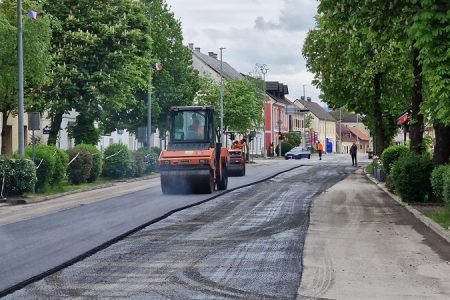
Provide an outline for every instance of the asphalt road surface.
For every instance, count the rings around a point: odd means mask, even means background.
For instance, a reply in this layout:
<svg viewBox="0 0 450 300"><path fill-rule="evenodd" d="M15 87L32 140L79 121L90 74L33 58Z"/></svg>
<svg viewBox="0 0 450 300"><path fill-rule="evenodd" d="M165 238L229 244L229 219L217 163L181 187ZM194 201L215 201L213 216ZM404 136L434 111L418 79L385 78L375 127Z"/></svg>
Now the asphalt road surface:
<svg viewBox="0 0 450 300"><path fill-rule="evenodd" d="M234 191L201 205L178 212L75 264L10 295L6 299L88 298L175 299L227 299L231 298L250 299L291 299L296 297L302 273L302 251L309 222L309 207L313 198L353 172L355 168L333 165L317 167L304 166L253 186Z"/></svg>
<svg viewBox="0 0 450 300"><path fill-rule="evenodd" d="M182 207L191 205L219 194L219 192L209 195L162 195L158 177L150 180L135 182L67 196L41 203L4 207L0 207L0 293L14 286L59 266L140 226ZM245 185L265 178L300 165L306 161L275 161L271 160L248 165L246 177L232 177L229 181L229 189ZM312 163L316 161L306 160Z"/></svg>
<svg viewBox="0 0 450 300"><path fill-rule="evenodd" d="M450 245L416 219L362 174L361 169L350 166L349 157L336 155L312 160L266 162L248 169L249 175L243 178L235 178L230 182L233 187L263 179L273 174L295 166L299 167L262 182L221 195L205 203L181 210L65 268L8 295L6 299L280 299L450 299ZM32 213L16 215L22 220L15 222L13 218L0 227L0 240L5 238L5 226L17 226L33 222L37 225L46 225L50 233L41 233L49 240L39 240L39 229L35 230L37 244L18 250L25 259L27 254L32 255L25 263L13 260L7 261L15 256L1 249L0 265L3 269L0 282L17 275L14 265L24 272L29 268L36 271L36 260L42 258L44 269L62 257L66 251L72 254L84 251L97 237L104 239L136 224L174 208L184 206L209 197L198 195L161 196L157 180L150 180L151 187L142 188L132 187L121 196L94 199L81 206L74 200L71 208L62 203L58 208L49 204L46 216L43 208L39 209L39 217ZM54 229L41 219L49 218L54 226L65 218L69 218L62 229ZM82 221L87 221L87 230L71 233ZM97 224L115 224L111 230L107 227L94 229ZM60 234L54 240L51 232ZM89 217L79 217L88 212ZM67 237L61 236L64 232L69 233Z"/></svg>

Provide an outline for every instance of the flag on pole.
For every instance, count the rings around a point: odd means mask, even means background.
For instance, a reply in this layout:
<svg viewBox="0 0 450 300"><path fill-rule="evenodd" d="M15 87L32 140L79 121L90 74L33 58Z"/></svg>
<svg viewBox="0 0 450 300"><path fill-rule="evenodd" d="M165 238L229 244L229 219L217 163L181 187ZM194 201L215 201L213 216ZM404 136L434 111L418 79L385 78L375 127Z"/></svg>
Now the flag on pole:
<svg viewBox="0 0 450 300"><path fill-rule="evenodd" d="M155 63L155 69L158 71L162 70L162 68L163 68L161 63Z"/></svg>
<svg viewBox="0 0 450 300"><path fill-rule="evenodd" d="M37 20L38 18L38 12L31 10L29 10L27 15L30 19Z"/></svg>

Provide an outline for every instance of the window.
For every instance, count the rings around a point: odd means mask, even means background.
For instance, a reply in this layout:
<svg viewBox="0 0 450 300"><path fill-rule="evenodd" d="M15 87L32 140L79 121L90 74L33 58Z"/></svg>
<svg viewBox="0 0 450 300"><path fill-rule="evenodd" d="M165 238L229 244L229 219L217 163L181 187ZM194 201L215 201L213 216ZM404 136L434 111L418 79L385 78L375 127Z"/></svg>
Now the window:
<svg viewBox="0 0 450 300"><path fill-rule="evenodd" d="M207 124L205 112L191 111L181 111L176 113L174 118L173 135L173 141L198 140L204 140L207 135L207 131L206 124Z"/></svg>

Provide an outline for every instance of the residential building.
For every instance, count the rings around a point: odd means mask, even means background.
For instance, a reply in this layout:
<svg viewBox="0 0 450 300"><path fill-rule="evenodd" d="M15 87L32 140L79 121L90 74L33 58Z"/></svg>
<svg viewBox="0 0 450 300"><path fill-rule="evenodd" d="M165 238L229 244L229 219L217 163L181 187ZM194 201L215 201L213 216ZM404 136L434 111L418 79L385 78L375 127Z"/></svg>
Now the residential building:
<svg viewBox="0 0 450 300"><path fill-rule="evenodd" d="M358 147L358 153L364 153L368 152L370 139L368 135L362 131L357 127L350 126L341 124L339 129L339 125L338 125L336 134L337 136L341 135L342 143L342 149L341 153L349 153L351 147L355 142Z"/></svg>
<svg viewBox="0 0 450 300"><path fill-rule="evenodd" d="M306 118L312 117L311 124L310 128L305 129L309 134L308 144L316 144L319 140L324 146L326 152L336 152L336 122L335 118L317 103L312 101L308 96L306 100L302 99L298 99L294 101L294 104L301 109L306 109L310 111L304 116L297 116L294 120L297 129L303 128L304 123ZM297 126L299 123L300 127Z"/></svg>
<svg viewBox="0 0 450 300"><path fill-rule="evenodd" d="M4 140L6 144L2 145L2 140L0 137L0 154L11 154L19 150L18 127L18 120L17 116L12 116L10 115L7 120L5 131L5 138ZM28 116L25 112L24 117L24 146L28 145L29 141L30 141L28 131ZM0 132L2 131L3 117L1 112L0 115ZM3 153L2 149L4 148Z"/></svg>

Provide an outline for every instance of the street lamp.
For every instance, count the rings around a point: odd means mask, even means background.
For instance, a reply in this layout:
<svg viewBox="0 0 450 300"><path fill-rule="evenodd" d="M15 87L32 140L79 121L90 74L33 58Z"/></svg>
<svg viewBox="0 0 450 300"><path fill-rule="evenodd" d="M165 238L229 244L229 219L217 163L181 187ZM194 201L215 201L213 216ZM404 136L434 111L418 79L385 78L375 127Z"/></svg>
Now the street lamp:
<svg viewBox="0 0 450 300"><path fill-rule="evenodd" d="M220 141L222 144L223 146L224 142L224 106L223 99L224 95L223 78L223 62L222 55L223 57L222 51L227 48L221 47L220 50L220 82L221 86L220 93L220 104L221 108L220 123L220 134L221 139Z"/></svg>
<svg viewBox="0 0 450 300"><path fill-rule="evenodd" d="M23 78L23 50L22 27L22 0L18 0L17 5L18 26L17 31L18 47L17 52L18 50L18 120L19 150L19 154L24 156L24 101Z"/></svg>
<svg viewBox="0 0 450 300"><path fill-rule="evenodd" d="M282 125L281 116L281 108L278 108L278 122L277 120L278 128L278 133L280 134L281 132L281 123ZM278 141L279 143L279 157L281 157L281 140L279 135Z"/></svg>
<svg viewBox="0 0 450 300"><path fill-rule="evenodd" d="M266 86L265 77L268 70L269 70L265 64L262 64L260 67L261 72L263 75L263 121L263 148L264 158L267 159L266 142L266 109L265 111L266 105Z"/></svg>

